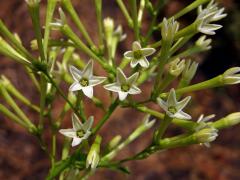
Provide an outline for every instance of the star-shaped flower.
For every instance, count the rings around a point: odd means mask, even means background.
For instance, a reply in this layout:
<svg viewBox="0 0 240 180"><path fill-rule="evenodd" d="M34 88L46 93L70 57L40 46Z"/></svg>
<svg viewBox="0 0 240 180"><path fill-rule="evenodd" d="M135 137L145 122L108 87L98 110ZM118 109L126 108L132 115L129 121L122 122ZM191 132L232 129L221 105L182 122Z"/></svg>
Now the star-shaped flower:
<svg viewBox="0 0 240 180"><path fill-rule="evenodd" d="M127 78L123 72L119 67L117 70L117 82L110 84L105 85L104 88L110 91L117 92L119 96L119 99L122 101L126 98L128 94L137 94L141 93L141 91L135 84L136 80L137 81L139 74L138 72L135 73L131 76Z"/></svg>
<svg viewBox="0 0 240 180"><path fill-rule="evenodd" d="M213 141L214 140L215 140L218 134L216 133L218 132L217 129L214 128L209 125L208 122L209 121L216 116L214 114L203 117L205 116L202 114L201 114L197 121L197 125L198 124L196 128L195 129L196 132L200 131L204 129L212 129L212 130L211 138L208 138ZM212 141L207 141L203 143L200 143L200 145L203 145L209 148L210 146L210 142Z"/></svg>
<svg viewBox="0 0 240 180"><path fill-rule="evenodd" d="M158 103L159 104L161 108L163 108L166 113L169 117L183 119L191 119L191 116L188 114L182 111L182 110L187 104L190 101L191 97L189 96L185 98L181 101L177 102L175 90L173 89L171 89L166 102L164 101L160 98L157 99Z"/></svg>
<svg viewBox="0 0 240 180"><path fill-rule="evenodd" d="M94 119L93 116L89 117L89 118L83 125L81 122L78 118L77 115L73 114L72 117L72 124L73 128L71 129L60 129L59 132L64 135L68 137L73 138L72 145L72 147L75 146L79 145L81 142L89 137L91 133L90 130L93 124Z"/></svg>
<svg viewBox="0 0 240 180"><path fill-rule="evenodd" d="M228 15L222 12L224 12L224 8L219 9L216 2L215 4L214 1L212 1L206 6L208 7L204 8L201 6L199 6L198 10L198 14L197 21L199 22L198 29L201 32L208 35L214 35L216 30L220 29L223 26L216 24L211 24L211 23L219 20L227 16Z"/></svg>
<svg viewBox="0 0 240 180"><path fill-rule="evenodd" d="M107 78L98 76L93 76L93 62L91 59L82 71L78 70L76 67L72 66L71 65L69 69L75 82L70 86L69 91L75 91L82 90L85 95L90 98L94 97L93 96L93 86L95 86L103 82Z"/></svg>
<svg viewBox="0 0 240 180"><path fill-rule="evenodd" d="M139 42L135 41L134 43L133 41L132 47L132 51L128 51L124 53L124 57L128 59L131 59L131 63L130 64L133 69L137 64L140 64L142 67L147 68L149 65L149 63L146 57L152 55L155 51L155 49L153 48L142 48Z"/></svg>

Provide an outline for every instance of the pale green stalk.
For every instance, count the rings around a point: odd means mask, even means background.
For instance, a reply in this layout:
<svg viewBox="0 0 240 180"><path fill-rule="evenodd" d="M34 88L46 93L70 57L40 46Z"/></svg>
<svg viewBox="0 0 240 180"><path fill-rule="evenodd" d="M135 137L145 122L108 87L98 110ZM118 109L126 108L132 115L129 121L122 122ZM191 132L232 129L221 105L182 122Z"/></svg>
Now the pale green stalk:
<svg viewBox="0 0 240 180"><path fill-rule="evenodd" d="M17 123L18 124L26 128L29 128L29 126L22 120L10 111L2 104L0 104L0 112L10 119Z"/></svg>
<svg viewBox="0 0 240 180"><path fill-rule="evenodd" d="M44 33L43 46L45 57L48 57L47 52L49 42L50 30L50 26L51 28L50 24L52 21L54 12L57 2L57 0L48 0L47 5L46 15L45 24L45 29Z"/></svg>
<svg viewBox="0 0 240 180"><path fill-rule="evenodd" d="M138 12L138 26L141 27L142 20L145 7L146 3L146 0L141 0L140 2L140 6Z"/></svg>
<svg viewBox="0 0 240 180"><path fill-rule="evenodd" d="M116 0L116 1L118 4L120 8L128 23L129 27L131 27L132 29L133 25L133 21L129 14L127 9L122 0Z"/></svg>
<svg viewBox="0 0 240 180"><path fill-rule="evenodd" d="M31 17L33 25L33 27L37 41L39 53L40 53L41 61L45 62L46 60L46 59L43 46L42 36L41 29L40 18L39 3L34 3L34 5L32 5L28 4L28 7L29 13Z"/></svg>
<svg viewBox="0 0 240 180"><path fill-rule="evenodd" d="M16 113L24 122L28 127L30 129L35 129L35 126L34 125L21 109L19 107L12 98L7 91L3 86L4 85L0 85L0 88L2 96L6 101L12 108Z"/></svg>
<svg viewBox="0 0 240 180"><path fill-rule="evenodd" d="M134 31L135 39L138 40L140 39L139 28L138 22L137 11L137 4L136 0L130 0L131 11L133 23L133 27Z"/></svg>
<svg viewBox="0 0 240 180"><path fill-rule="evenodd" d="M40 111L39 107L31 103L31 101L24 96L23 97L22 93L20 93L10 81L9 79L8 79L4 76L2 76L2 82L5 88L12 94L17 98L23 103L28 106L34 110L38 112L40 112Z"/></svg>
<svg viewBox="0 0 240 180"><path fill-rule="evenodd" d="M22 45L16 38L8 29L2 21L1 19L0 22L0 34L1 34L9 40L12 45L16 48L17 52L21 54L23 56L29 60L35 60L35 59Z"/></svg>
<svg viewBox="0 0 240 180"><path fill-rule="evenodd" d="M102 0L95 0L95 6L97 19L98 27L99 44L100 49L104 48L103 33L103 28L102 13Z"/></svg>
<svg viewBox="0 0 240 180"><path fill-rule="evenodd" d="M64 8L69 14L79 30L81 32L83 36L91 47L94 48L95 46L88 33L82 22L79 17L72 4L70 0L63 0L61 1L63 8L64 6Z"/></svg>

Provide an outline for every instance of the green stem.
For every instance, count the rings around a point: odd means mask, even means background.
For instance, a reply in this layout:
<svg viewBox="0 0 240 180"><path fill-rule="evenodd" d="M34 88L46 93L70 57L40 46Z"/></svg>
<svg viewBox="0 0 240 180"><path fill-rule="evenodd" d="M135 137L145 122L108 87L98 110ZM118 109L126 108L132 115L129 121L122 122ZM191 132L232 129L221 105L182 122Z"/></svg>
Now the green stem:
<svg viewBox="0 0 240 180"><path fill-rule="evenodd" d="M133 25L133 21L129 14L127 9L122 0L117 0L115 1L119 4L118 5L123 13L123 14L125 17L128 23L129 27L131 27L132 29Z"/></svg>
<svg viewBox="0 0 240 180"><path fill-rule="evenodd" d="M140 3L140 5L138 13L138 26L141 27L142 20L145 7L146 3L146 1L145 0L141 0Z"/></svg>
<svg viewBox="0 0 240 180"><path fill-rule="evenodd" d="M18 124L26 128L29 128L27 124L14 114L10 111L2 104L0 104L0 112L10 119L17 123Z"/></svg>
<svg viewBox="0 0 240 180"><path fill-rule="evenodd" d="M39 129L42 130L43 128L44 120L43 122L44 116L45 107L46 99L46 92L47 84L45 80L44 76L41 72L40 77L40 116L39 125Z"/></svg>
<svg viewBox="0 0 240 180"><path fill-rule="evenodd" d="M95 46L88 33L82 22L79 17L72 4L70 0L63 0L61 1L63 8L64 6L64 8L69 14L79 30L81 32L83 36L91 47L94 48Z"/></svg>
<svg viewBox="0 0 240 180"><path fill-rule="evenodd" d="M133 26L135 37L135 38L138 42L140 38L139 33L138 19L137 14L137 4L136 0L130 0L131 10L132 17L133 21Z"/></svg>
<svg viewBox="0 0 240 180"><path fill-rule="evenodd" d="M47 11L45 23L45 29L44 34L43 47L45 55L46 58L47 56L47 51L49 42L50 30L50 24L52 20L54 12L57 2L57 0L48 0L47 5Z"/></svg>
<svg viewBox="0 0 240 180"><path fill-rule="evenodd" d="M201 90L206 89L217 87L222 85L221 81L222 79L222 75L220 75L218 76L213 78L209 80L189 86L179 89L176 90L176 94L184 94L190 92L197 91Z"/></svg>
<svg viewBox="0 0 240 180"><path fill-rule="evenodd" d="M96 13L98 26L99 46L101 50L104 46L103 33L103 29L102 14L102 0L95 0L95 3Z"/></svg>
<svg viewBox="0 0 240 180"><path fill-rule="evenodd" d="M11 43L17 50L21 55L25 57L29 60L33 60L34 61L35 59L22 45L16 38L8 29L2 21L1 19L0 22L0 33L7 38L8 38Z"/></svg>
<svg viewBox="0 0 240 180"><path fill-rule="evenodd" d="M28 106L34 110L38 112L40 112L40 111L39 107L31 103L31 101L29 100L18 91L15 86L11 83L9 79L8 79L4 76L2 76L3 82L2 82L7 90L17 98L23 103Z"/></svg>
<svg viewBox="0 0 240 180"><path fill-rule="evenodd" d="M116 99L110 106L108 109L108 110L104 116L99 122L94 129L93 128L92 134L96 134L106 122L112 114L117 107L119 103L118 99Z"/></svg>
<svg viewBox="0 0 240 180"><path fill-rule="evenodd" d="M3 86L4 85L0 85L0 88L2 96L6 101L12 108L23 121L25 122L29 129L35 129L35 126L25 114L19 107L12 98L7 91Z"/></svg>
<svg viewBox="0 0 240 180"><path fill-rule="evenodd" d="M41 61L43 61L43 63L46 59L45 60L45 55L43 46L42 37L40 21L40 14L39 7L39 3L35 3L34 5L28 5L28 9L32 20L34 30L38 45L38 48L40 53Z"/></svg>
<svg viewBox="0 0 240 180"><path fill-rule="evenodd" d="M162 138L165 132L172 121L173 118L168 116L166 113L162 122L161 122L159 127L157 131L156 132L156 136L154 137L154 141L155 143L159 142Z"/></svg>

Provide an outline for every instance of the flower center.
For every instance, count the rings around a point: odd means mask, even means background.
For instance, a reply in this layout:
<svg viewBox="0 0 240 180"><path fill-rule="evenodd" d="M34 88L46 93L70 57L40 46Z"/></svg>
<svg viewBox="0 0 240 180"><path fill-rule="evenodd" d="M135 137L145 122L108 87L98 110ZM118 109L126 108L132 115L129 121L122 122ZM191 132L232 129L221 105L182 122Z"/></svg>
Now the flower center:
<svg viewBox="0 0 240 180"><path fill-rule="evenodd" d="M174 106L170 106L168 109L169 112L173 114L174 114L178 111L177 110Z"/></svg>
<svg viewBox="0 0 240 180"><path fill-rule="evenodd" d="M80 81L80 84L84 87L85 87L89 85L89 83L88 79L84 78L83 77Z"/></svg>
<svg viewBox="0 0 240 180"><path fill-rule="evenodd" d="M82 138L84 136L85 132L81 129L82 130L78 130L76 133L76 134L78 138Z"/></svg>
<svg viewBox="0 0 240 180"><path fill-rule="evenodd" d="M128 92L130 88L131 87L127 84L123 84L122 86L121 84L121 90L124 92Z"/></svg>
<svg viewBox="0 0 240 180"><path fill-rule="evenodd" d="M137 50L133 52L133 53L135 59L138 59L142 58L143 55L141 50Z"/></svg>

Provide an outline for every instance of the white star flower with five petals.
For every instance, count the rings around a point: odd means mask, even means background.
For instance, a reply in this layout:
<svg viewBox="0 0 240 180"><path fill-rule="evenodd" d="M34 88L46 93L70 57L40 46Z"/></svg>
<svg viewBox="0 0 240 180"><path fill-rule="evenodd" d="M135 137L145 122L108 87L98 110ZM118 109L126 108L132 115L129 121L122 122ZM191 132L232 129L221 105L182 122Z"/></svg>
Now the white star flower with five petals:
<svg viewBox="0 0 240 180"><path fill-rule="evenodd" d="M117 92L119 96L119 99L122 101L126 98L128 94L140 94L141 92L141 91L135 84L136 80L137 81L139 74L138 72L135 73L131 76L127 78L123 72L119 67L117 70L117 82L110 84L105 85L104 88L110 91Z"/></svg>
<svg viewBox="0 0 240 180"><path fill-rule="evenodd" d="M59 132L65 136L72 138L73 138L72 145L72 147L79 145L82 141L86 139L90 136L91 132L90 130L93 124L94 119L93 116L90 116L87 121L83 124L81 122L78 118L76 114L73 114L72 117L72 124L73 128L71 129L60 129Z"/></svg>
<svg viewBox="0 0 240 180"><path fill-rule="evenodd" d="M149 63L146 57L152 55L155 51L155 49L153 48L142 48L139 42L138 41L134 41L136 42L133 42L132 47L132 51L128 51L124 53L124 57L128 59L131 59L131 63L130 64L132 68L136 67L138 63L139 64L143 67L146 68L149 66Z"/></svg>
<svg viewBox="0 0 240 180"><path fill-rule="evenodd" d="M189 96L185 98L181 101L177 102L175 90L173 89L171 89L166 102L164 101L160 98L157 99L158 103L160 106L165 111L168 116L172 118L187 119L191 119L191 116L188 114L182 111L182 110L187 104L190 101L191 97Z"/></svg>
<svg viewBox="0 0 240 180"><path fill-rule="evenodd" d="M106 77L94 76L93 75L93 62L91 59L82 71L81 71L76 68L77 67L72 66L71 65L69 69L74 81L74 83L70 86L69 91L75 91L82 90L85 95L90 98L94 97L93 96L93 86L95 86L102 83L104 80L105 82Z"/></svg>

